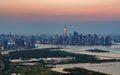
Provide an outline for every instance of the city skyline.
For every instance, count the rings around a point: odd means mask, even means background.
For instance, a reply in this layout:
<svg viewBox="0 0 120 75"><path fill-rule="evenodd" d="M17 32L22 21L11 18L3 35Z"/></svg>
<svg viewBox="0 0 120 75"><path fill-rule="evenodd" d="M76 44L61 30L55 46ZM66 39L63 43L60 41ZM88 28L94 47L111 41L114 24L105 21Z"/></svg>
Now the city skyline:
<svg viewBox="0 0 120 75"><path fill-rule="evenodd" d="M1 25L0 28L1 26L0 30L0 34L8 34L10 33L24 35L38 35L42 34L53 35L58 34L62 35L65 33L63 32L64 26L68 27L67 28L67 32L69 36L70 33L73 33L75 31L79 33L87 35L88 34L92 34L107 35L119 35L120 33L119 31L120 25L58 25L57 24L55 25L50 25L52 26L46 25L39 25L33 26L35 25L28 25L30 26L26 25L22 25L24 26L18 25L9 25L7 26Z"/></svg>
<svg viewBox="0 0 120 75"><path fill-rule="evenodd" d="M63 29L65 25L67 25L68 33L72 33L74 31L85 34L95 34L93 33L100 34L120 34L120 29L119 31L120 25L120 4L119 6L120 1L118 0L95 0L62 0L58 1L54 0L9 0L1 0L0 3L0 33L7 33L12 32L10 33L27 34L63 34Z"/></svg>

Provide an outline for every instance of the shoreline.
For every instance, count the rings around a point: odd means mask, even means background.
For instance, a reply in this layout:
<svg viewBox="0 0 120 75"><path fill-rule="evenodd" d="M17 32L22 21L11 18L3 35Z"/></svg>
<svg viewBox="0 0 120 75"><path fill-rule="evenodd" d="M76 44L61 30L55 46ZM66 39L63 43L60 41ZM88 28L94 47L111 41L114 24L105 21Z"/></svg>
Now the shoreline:
<svg viewBox="0 0 120 75"><path fill-rule="evenodd" d="M66 64L56 65L56 68L52 68L51 70L59 72L63 72L65 71L61 71L65 68L69 68L78 67L82 68L81 67L86 69L98 72L109 74L116 75L120 73L120 71L118 71L120 66L120 62L108 62L104 63L100 62L102 63L93 63L95 64L87 63L80 63L70 64ZM120 58L120 53L115 50L115 52L111 50L110 49L105 47L105 51L106 50L110 51L109 50L111 51L108 53L95 53L85 51L89 49L84 48L83 51L81 47L74 46L76 47L71 46L67 48L65 46L64 48L62 47L63 48L59 47L61 48L57 50L60 51L64 51L77 54L84 54L96 56L101 59L103 60L104 59L115 59L113 58L118 59L120 59L119 56ZM50 48L49 45L47 47L43 45L42 46L48 49ZM98 49L103 49L101 47ZM115 68L118 67L117 69ZM90 48L92 48L91 46ZM95 46L94 48L96 48Z"/></svg>
<svg viewBox="0 0 120 75"><path fill-rule="evenodd" d="M117 72L113 72L111 68L112 66L114 66L116 63L117 65L116 66L119 65L118 68L120 65L120 62L108 62L106 63L98 63L100 64L97 63L93 64L89 63L85 63L71 64L64 64L56 65L54 69L53 67L51 70L63 73L68 73L64 71L62 71L66 68L75 68L73 67L88 69L86 70L91 70L97 72L108 74L116 75L118 74L118 71L120 74L120 71L117 70ZM111 67L107 69L107 71L105 70L104 69L106 66L109 67ZM97 67L98 69L96 69ZM98 68L98 67L99 67L100 68ZM103 68L103 69L102 69L102 68ZM116 74L116 73L117 73L117 74Z"/></svg>

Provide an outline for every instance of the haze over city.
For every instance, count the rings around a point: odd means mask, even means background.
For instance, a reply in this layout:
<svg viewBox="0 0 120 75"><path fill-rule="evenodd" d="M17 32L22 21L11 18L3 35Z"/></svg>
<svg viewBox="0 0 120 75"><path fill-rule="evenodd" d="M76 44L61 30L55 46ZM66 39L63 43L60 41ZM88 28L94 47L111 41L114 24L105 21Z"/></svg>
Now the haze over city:
<svg viewBox="0 0 120 75"><path fill-rule="evenodd" d="M76 0L62 0L58 1L54 0L1 0L0 3L0 32L3 33L10 33L8 32L23 34L63 34L63 29L66 24L67 26L68 32L71 33L74 31L76 31L80 33L84 33L86 34L91 33L91 34L95 33L102 34L120 34L120 29L119 31L120 25L120 1L118 0Z"/></svg>
<svg viewBox="0 0 120 75"><path fill-rule="evenodd" d="M116 75L120 74L120 0L0 0L0 75Z"/></svg>

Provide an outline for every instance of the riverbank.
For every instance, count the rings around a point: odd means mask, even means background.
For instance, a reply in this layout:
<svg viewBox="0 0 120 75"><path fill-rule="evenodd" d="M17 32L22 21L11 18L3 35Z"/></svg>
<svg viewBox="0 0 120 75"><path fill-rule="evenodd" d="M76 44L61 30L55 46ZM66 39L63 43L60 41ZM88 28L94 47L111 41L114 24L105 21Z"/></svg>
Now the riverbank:
<svg viewBox="0 0 120 75"><path fill-rule="evenodd" d="M56 65L56 67L57 69L59 65L57 64L59 64L63 65L62 70L58 69L58 71L63 71L63 69L68 68L66 67L70 68L69 67L71 68L76 67L80 68L78 67L82 68L81 67L86 69L98 72L105 73L108 71L105 72L103 72L109 68L110 69L108 66L110 64L106 62L110 62L114 63L119 60L119 58L113 57L110 56L114 53L117 54L118 54L119 57L119 52L117 52L117 50L114 51L106 49L100 49L102 50L108 50L109 52L108 51L108 56L104 56L102 55L107 55L106 51L105 53L100 53L89 52L85 51L89 49L83 49L82 47L76 46L70 46L66 47L66 46L61 48L60 46L56 48L47 46L46 48L43 44L44 48L40 48L39 50L39 48L30 50L31 49L27 50L22 50L10 52L10 59L19 59L19 58L23 60L29 60L31 58L38 58L36 59L42 58L42 62L41 64L41 60L37 61L33 60L32 62L37 62L39 64L45 65L52 64ZM54 63L53 58L62 58L63 61L63 57L64 58L66 57L68 59L69 57L74 59L67 61L69 60L66 60L65 58L65 62ZM44 62L43 59L43 58L47 59L45 58L50 58L48 57L52 58L51 63L42 63ZM104 71L102 71L98 68L102 66L106 66L105 67ZM116 73L117 73L116 71L118 71L114 68L111 69L115 69L110 71L114 71ZM99 57L103 57L104 59L104 60L99 58ZM96 69L92 68L95 66L99 66L95 68ZM117 66L119 66L120 63L119 62ZM113 63L113 67L115 66ZM57 71L53 69L52 69L52 70ZM88 66L85 65L88 64ZM109 73L109 72L107 73L108 75ZM97 49L96 47L95 49ZM101 48L97 48L99 49ZM93 55L91 54L93 53ZM29 62L31 62L30 60ZM77 65L78 64L80 65ZM119 71L119 68L118 69Z"/></svg>
<svg viewBox="0 0 120 75"><path fill-rule="evenodd" d="M66 73L66 71L62 71L66 68L75 68L73 67L83 68L94 71L104 73L113 75L117 75L120 74L120 69L119 71L120 63L120 62L113 62L111 63L110 61L109 63L105 63L95 64L85 63L71 64L66 64L56 65L55 68L52 68L53 71L61 72L62 73Z"/></svg>
<svg viewBox="0 0 120 75"><path fill-rule="evenodd" d="M70 73L63 73L54 71L49 68L45 67L37 66L18 66L12 70L8 75L12 75L13 73L13 75L17 74L22 75L108 75L108 74L97 72L85 69L81 68L76 68L66 69L64 70Z"/></svg>

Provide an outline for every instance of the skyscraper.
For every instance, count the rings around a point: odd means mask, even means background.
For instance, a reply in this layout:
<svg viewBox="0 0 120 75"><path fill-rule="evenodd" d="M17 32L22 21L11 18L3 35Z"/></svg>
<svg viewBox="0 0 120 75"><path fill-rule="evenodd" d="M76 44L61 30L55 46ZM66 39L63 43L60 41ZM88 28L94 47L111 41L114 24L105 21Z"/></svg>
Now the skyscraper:
<svg viewBox="0 0 120 75"><path fill-rule="evenodd" d="M34 48L35 48L35 36L31 36L31 47Z"/></svg>
<svg viewBox="0 0 120 75"><path fill-rule="evenodd" d="M5 41L4 39L3 44L4 49L7 49L8 45L8 41L6 39Z"/></svg>
<svg viewBox="0 0 120 75"><path fill-rule="evenodd" d="M64 37L67 37L67 29L65 25L64 30Z"/></svg>

